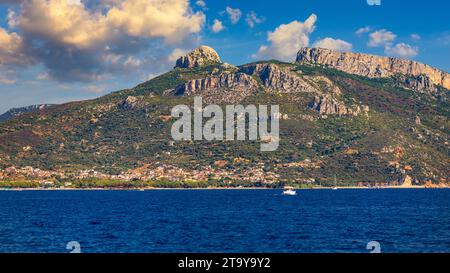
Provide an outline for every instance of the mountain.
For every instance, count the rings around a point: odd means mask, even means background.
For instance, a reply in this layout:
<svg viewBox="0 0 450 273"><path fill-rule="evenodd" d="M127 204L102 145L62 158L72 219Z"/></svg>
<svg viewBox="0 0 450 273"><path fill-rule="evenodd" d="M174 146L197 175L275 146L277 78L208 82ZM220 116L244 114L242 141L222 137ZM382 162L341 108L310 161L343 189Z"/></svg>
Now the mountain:
<svg viewBox="0 0 450 273"><path fill-rule="evenodd" d="M2 121L6 121L15 117L21 116L22 115L28 113L44 110L50 107L54 106L54 104L39 104L37 105L32 105L24 107L14 108L11 109L4 113L5 114L0 115L0 122Z"/></svg>
<svg viewBox="0 0 450 273"><path fill-rule="evenodd" d="M315 48L300 48L295 62L288 63L272 60L234 66L222 62L218 54L210 47L203 46L178 59L174 68L166 73L130 89L120 90L96 99L59 105L0 123L0 179L9 181L26 180L74 181L81 186L97 186L101 183L123 183L131 181L169 187L262 185L279 186L287 184L298 185L333 185L335 174L342 185L394 185L406 182L417 185L449 183L449 129L448 73L411 61L353 53L345 53ZM204 104L213 103L225 108L226 104L259 105L280 105L280 143L276 152L260 152L260 141L173 141L170 133L173 122L170 109L181 104L193 107L193 96L202 96Z"/></svg>
<svg viewBox="0 0 450 273"><path fill-rule="evenodd" d="M303 48L298 52L296 62L302 64L311 64L329 67L353 74L373 78L377 78L400 77L400 82L404 87L419 90L435 90L440 86L450 90L450 74L425 64L413 61L387 57L347 52L339 52L327 49L317 48Z"/></svg>

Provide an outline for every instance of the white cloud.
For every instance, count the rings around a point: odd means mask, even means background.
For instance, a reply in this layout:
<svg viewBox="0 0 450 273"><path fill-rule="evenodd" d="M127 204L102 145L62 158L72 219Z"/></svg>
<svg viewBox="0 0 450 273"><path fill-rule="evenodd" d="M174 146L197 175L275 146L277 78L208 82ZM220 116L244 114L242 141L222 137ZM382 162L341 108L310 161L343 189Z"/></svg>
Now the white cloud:
<svg viewBox="0 0 450 273"><path fill-rule="evenodd" d="M51 78L49 74L47 73L41 73L37 75L36 80L43 81L50 80Z"/></svg>
<svg viewBox="0 0 450 273"><path fill-rule="evenodd" d="M211 25L211 30L215 33L217 33L223 30L224 28L224 27L221 21L217 19L214 19L214 22L212 26Z"/></svg>
<svg viewBox="0 0 450 273"><path fill-rule="evenodd" d="M309 35L314 31L317 18L316 14L311 14L305 22L293 21L288 24L283 24L279 26L272 32L268 32L268 37L267 39L270 45L264 45L260 47L258 52L252 55L253 58L261 59L262 58L273 58L285 61L291 61L295 56L295 55L301 47L305 47L309 45Z"/></svg>
<svg viewBox="0 0 450 273"><path fill-rule="evenodd" d="M163 64L167 65L167 55L161 54L166 48L180 44L188 45L194 42L204 24L205 16L202 12L193 12L188 0L91 0L26 0L13 11L9 11L7 18L9 27L17 29L14 33L0 28L0 63L4 65L11 65L37 63L42 63L51 77L59 80L82 81L97 79L103 77L105 73L113 73L146 67L151 70L148 66L157 59L153 67L158 67L158 72ZM145 50L148 55L139 54Z"/></svg>
<svg viewBox="0 0 450 273"><path fill-rule="evenodd" d="M250 11L246 16L246 21L248 25L252 28L257 24L263 23L262 22L266 19L263 17L258 17L258 16L254 11Z"/></svg>
<svg viewBox="0 0 450 273"><path fill-rule="evenodd" d="M356 35L360 36L371 31L371 27L370 26L366 26L366 27L359 28L355 33Z"/></svg>
<svg viewBox="0 0 450 273"><path fill-rule="evenodd" d="M197 0L199 1L196 1L196 5L202 8L206 8L206 4L205 1L201 0Z"/></svg>
<svg viewBox="0 0 450 273"><path fill-rule="evenodd" d="M328 49L345 52L352 51L352 44L345 41L339 39L335 39L329 37L316 41L313 45L313 47L325 48Z"/></svg>
<svg viewBox="0 0 450 273"><path fill-rule="evenodd" d="M160 37L165 38L166 42L172 43L182 41L187 34L192 33L198 33L201 29L205 20L205 16L202 12L192 13L187 0L167 0L163 1L157 0L125 0L120 6L114 7L107 12L107 20L108 24L115 28L121 29L131 36L144 37Z"/></svg>
<svg viewBox="0 0 450 273"><path fill-rule="evenodd" d="M0 65L23 65L31 63L31 59L28 55L27 57L24 46L23 40L16 32L9 33L4 29L0 27Z"/></svg>
<svg viewBox="0 0 450 273"><path fill-rule="evenodd" d="M136 57L132 56L128 56L123 63L123 65L127 68L132 68L130 69L139 68L143 63L144 62L140 59Z"/></svg>
<svg viewBox="0 0 450 273"><path fill-rule="evenodd" d="M385 49L385 53L389 55L405 58L411 58L417 56L418 54L419 49L410 45L404 43L401 43L397 44L393 47L388 47Z"/></svg>
<svg viewBox="0 0 450 273"><path fill-rule="evenodd" d="M15 11L10 9L8 9L7 18L8 25L11 29L16 27L17 26L16 15Z"/></svg>
<svg viewBox="0 0 450 273"><path fill-rule="evenodd" d="M417 41L421 40L421 36L419 34L413 33L415 34L411 34L410 37L413 41Z"/></svg>
<svg viewBox="0 0 450 273"><path fill-rule="evenodd" d="M168 57L168 61L172 63L176 62L176 60L180 58L182 56L186 55L187 52L188 54L188 50L179 48L175 48Z"/></svg>
<svg viewBox="0 0 450 273"><path fill-rule="evenodd" d="M31 0L23 3L21 12L17 19L17 23L24 32L37 36L81 48L92 47L100 43L110 41L118 36L125 35L143 38L163 38L169 43L179 42L190 33L199 33L204 22L204 14L200 12L192 13L189 6L189 2L185 0L167 0L162 2L155 0L125 0L109 9L105 14L90 11L85 5L77 0L68 1L64 0Z"/></svg>
<svg viewBox="0 0 450 273"><path fill-rule="evenodd" d="M369 35L370 39L368 43L368 46L372 47L385 46L390 46L397 36L392 32L385 29L381 29L372 33Z"/></svg>
<svg viewBox="0 0 450 273"><path fill-rule="evenodd" d="M242 14L241 10L236 8L237 9L230 8L232 7L227 6L226 8L226 12L228 15L232 24L236 24L240 19L242 15Z"/></svg>

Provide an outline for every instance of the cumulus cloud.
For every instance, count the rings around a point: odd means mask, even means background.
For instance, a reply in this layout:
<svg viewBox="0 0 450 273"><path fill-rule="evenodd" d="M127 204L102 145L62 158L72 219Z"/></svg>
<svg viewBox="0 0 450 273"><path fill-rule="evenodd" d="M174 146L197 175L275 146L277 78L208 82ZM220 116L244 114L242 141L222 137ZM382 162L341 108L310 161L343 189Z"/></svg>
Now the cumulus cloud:
<svg viewBox="0 0 450 273"><path fill-rule="evenodd" d="M261 59L262 58L273 58L285 61L291 61L295 56L298 50L302 47L308 46L310 40L309 36L314 31L317 18L316 14L312 14L304 23L296 20L288 24L283 24L279 26L273 31L268 32L268 37L267 39L270 45L264 45L260 47L257 53L252 55L253 58Z"/></svg>
<svg viewBox="0 0 450 273"><path fill-rule="evenodd" d="M389 55L405 58L410 58L414 57L418 55L418 48L404 43L400 43L398 44L397 44L393 47L388 47L385 49L385 53Z"/></svg>
<svg viewBox="0 0 450 273"><path fill-rule="evenodd" d="M107 18L99 13L91 14L81 2L62 0L51 0L47 1L41 0L31 0L23 3L21 11L17 18L15 18L17 26L29 37L33 39L37 38L55 43L62 44L79 48L89 48L105 40L108 34L108 29Z"/></svg>
<svg viewBox="0 0 450 273"><path fill-rule="evenodd" d="M394 42L397 37L397 35L392 32L385 29L381 29L370 34L369 37L370 39L367 46L374 47L384 47L384 51L386 55L404 58L410 58L414 57L418 55L419 51L418 47L414 47L408 44L404 43L398 43L394 45ZM420 36L416 34L412 34L410 37L411 39L416 41L420 40Z"/></svg>
<svg viewBox="0 0 450 273"><path fill-rule="evenodd" d="M372 47L385 46L390 46L396 38L398 36L392 32L385 29L382 29L377 31L373 32L369 35L370 39L368 43L368 46Z"/></svg>
<svg viewBox="0 0 450 273"><path fill-rule="evenodd" d="M16 32L9 33L4 29L0 27L0 65L25 65L31 63L31 58L27 55L24 46L23 40Z"/></svg>
<svg viewBox="0 0 450 273"><path fill-rule="evenodd" d="M230 8L232 7L227 6L226 9L226 13L227 13L229 17L231 22L234 24L236 24L240 19L242 15L242 14L241 10L236 8L237 9Z"/></svg>
<svg viewBox="0 0 450 273"><path fill-rule="evenodd" d="M352 51L352 44L345 41L339 39L335 39L329 37L316 41L313 45L313 47L325 48L328 49L345 52Z"/></svg>
<svg viewBox="0 0 450 273"><path fill-rule="evenodd" d="M249 27L253 28L256 24L258 24L262 23L265 19L264 17L259 17L254 11L250 11L246 16L246 23L247 23Z"/></svg>
<svg viewBox="0 0 450 273"><path fill-rule="evenodd" d="M224 27L221 21L217 19L214 19L213 25L211 26L211 30L215 33L217 33L223 30L224 28Z"/></svg>
<svg viewBox="0 0 450 273"><path fill-rule="evenodd" d="M175 46L182 43L189 44L198 34L204 25L205 15L201 12L193 12L187 0L101 0L91 5L89 1L71 0L28 0L23 2L17 10L8 14L9 27L18 29L17 33L0 29L0 64L30 63L30 59L42 63L48 70L49 77L60 80L77 81L99 80L109 73L141 68L155 62L154 67L158 67L167 61L167 55L162 53L169 46ZM139 56L143 51L149 54L144 56Z"/></svg>
<svg viewBox="0 0 450 273"><path fill-rule="evenodd" d="M189 7L189 1L185 0L167 0L163 1L155 0L126 0L120 6L111 8L107 14L107 21L114 28L121 29L131 36L145 37L149 38L154 37L163 37L168 43L179 42L189 33L196 33L200 31L205 20L205 16L202 12L192 13Z"/></svg>

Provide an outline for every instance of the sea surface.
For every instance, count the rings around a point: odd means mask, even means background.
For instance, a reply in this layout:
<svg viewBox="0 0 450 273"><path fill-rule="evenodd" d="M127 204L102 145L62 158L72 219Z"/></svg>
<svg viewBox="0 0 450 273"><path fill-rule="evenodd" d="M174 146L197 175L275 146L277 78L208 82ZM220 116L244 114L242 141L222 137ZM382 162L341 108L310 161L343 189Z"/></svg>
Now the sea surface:
<svg viewBox="0 0 450 273"><path fill-rule="evenodd" d="M292 253L341 252L357 252L368 253L367 244L372 241L378 242L381 252L450 252L450 190L400 189L350 190L300 190L297 196L282 196L280 190L164 190L132 191L0 191L0 252L70 252L68 245L82 252L288 252Z"/></svg>

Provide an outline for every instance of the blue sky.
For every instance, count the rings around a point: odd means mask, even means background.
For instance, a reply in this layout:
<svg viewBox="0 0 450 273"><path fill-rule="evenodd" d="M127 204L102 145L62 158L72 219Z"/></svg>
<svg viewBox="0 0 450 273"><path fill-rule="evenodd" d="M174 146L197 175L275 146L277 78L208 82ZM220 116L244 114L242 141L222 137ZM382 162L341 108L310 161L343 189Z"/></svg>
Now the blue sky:
<svg viewBox="0 0 450 273"><path fill-rule="evenodd" d="M10 108L40 103L60 103L97 97L119 89L131 87L171 68L176 57L201 44L209 45L217 50L223 61L238 65L256 60L274 58L288 61L293 59L299 46L317 46L334 48L338 50L368 53L414 59L450 72L450 4L446 1L431 0L426 2L415 0L381 0L381 6L369 6L366 0L333 1L329 0L291 0L265 1L237 0L205 1L167 0L159 4L152 0L0 0L0 113Z"/></svg>

